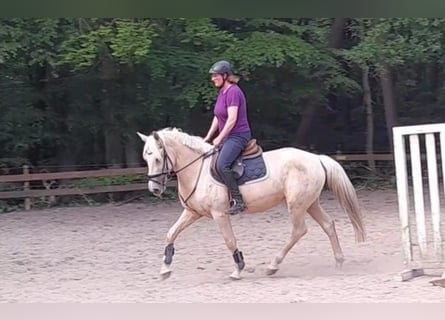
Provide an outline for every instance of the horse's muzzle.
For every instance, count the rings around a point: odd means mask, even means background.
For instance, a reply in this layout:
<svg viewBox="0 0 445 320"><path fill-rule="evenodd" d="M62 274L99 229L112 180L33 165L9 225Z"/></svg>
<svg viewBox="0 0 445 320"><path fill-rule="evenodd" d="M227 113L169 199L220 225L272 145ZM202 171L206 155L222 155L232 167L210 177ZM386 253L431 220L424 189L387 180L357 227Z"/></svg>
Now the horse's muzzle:
<svg viewBox="0 0 445 320"><path fill-rule="evenodd" d="M162 185L157 183L149 182L148 184L148 188L151 193L155 196L158 197L162 195L165 190L165 187Z"/></svg>
<svg viewBox="0 0 445 320"><path fill-rule="evenodd" d="M153 195L157 197L160 197L162 195L162 191L158 188L155 188L152 192Z"/></svg>

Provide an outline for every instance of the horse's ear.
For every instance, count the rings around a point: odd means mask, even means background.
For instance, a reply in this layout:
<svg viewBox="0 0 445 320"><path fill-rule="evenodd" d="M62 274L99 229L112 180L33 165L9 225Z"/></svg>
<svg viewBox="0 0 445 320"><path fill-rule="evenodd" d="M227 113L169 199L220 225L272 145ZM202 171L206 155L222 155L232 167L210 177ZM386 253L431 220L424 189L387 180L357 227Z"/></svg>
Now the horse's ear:
<svg viewBox="0 0 445 320"><path fill-rule="evenodd" d="M141 139L142 141L146 142L147 138L147 136L139 132L137 132L137 134Z"/></svg>
<svg viewBox="0 0 445 320"><path fill-rule="evenodd" d="M156 141L159 142L160 141L160 137L158 133L155 131L153 131L152 134Z"/></svg>

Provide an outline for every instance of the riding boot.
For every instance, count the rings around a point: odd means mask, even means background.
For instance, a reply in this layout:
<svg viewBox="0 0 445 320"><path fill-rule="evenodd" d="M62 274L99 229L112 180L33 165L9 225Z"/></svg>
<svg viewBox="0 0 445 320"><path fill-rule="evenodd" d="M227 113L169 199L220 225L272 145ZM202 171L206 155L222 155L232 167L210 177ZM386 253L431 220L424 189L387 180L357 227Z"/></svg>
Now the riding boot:
<svg viewBox="0 0 445 320"><path fill-rule="evenodd" d="M233 170L227 169L229 170L222 170L221 175L226 186L227 186L230 193L232 197L231 205L226 213L231 215L235 215L240 213L246 209L246 205L245 204L242 196L240 192L239 187L232 171Z"/></svg>

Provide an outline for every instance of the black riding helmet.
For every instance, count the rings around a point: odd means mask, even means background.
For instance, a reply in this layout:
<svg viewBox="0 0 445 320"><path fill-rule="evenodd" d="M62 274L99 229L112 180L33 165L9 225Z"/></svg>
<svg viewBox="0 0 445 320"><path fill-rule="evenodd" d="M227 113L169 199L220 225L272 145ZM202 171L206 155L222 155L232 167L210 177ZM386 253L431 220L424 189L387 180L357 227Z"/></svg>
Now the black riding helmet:
<svg viewBox="0 0 445 320"><path fill-rule="evenodd" d="M209 73L213 74L214 73L219 74L223 74L232 75L233 73L233 69L232 65L228 61L222 60L213 64L209 71Z"/></svg>

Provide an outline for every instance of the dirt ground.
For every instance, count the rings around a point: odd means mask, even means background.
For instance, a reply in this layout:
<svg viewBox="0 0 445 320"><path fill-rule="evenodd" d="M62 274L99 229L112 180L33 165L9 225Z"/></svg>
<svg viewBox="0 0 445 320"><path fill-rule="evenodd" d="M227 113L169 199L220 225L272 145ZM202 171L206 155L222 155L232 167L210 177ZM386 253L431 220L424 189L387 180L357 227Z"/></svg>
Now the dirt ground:
<svg viewBox="0 0 445 320"><path fill-rule="evenodd" d="M337 201L330 193L324 193L321 204L335 218L337 230L346 259L342 269L336 269L329 240L318 224L308 217L308 233L291 251L275 275L267 277L265 270L269 262L289 237L290 226L285 208L279 207L265 214L234 216L232 220L240 249L246 259L246 270L241 281L230 280L229 276L233 269L233 261L215 224L209 219L199 221L181 234L175 244L176 251L172 265L173 273L169 279L161 281L159 273L164 247L165 234L181 212L179 203L151 205L142 203L134 203L117 206L61 208L0 214L0 302L280 302L445 302L445 289L430 284L431 277L419 277L405 283L393 279L403 269L400 234L400 226L397 209L396 191L358 191L368 235L367 242L356 245L352 227L346 214L341 211Z"/></svg>

